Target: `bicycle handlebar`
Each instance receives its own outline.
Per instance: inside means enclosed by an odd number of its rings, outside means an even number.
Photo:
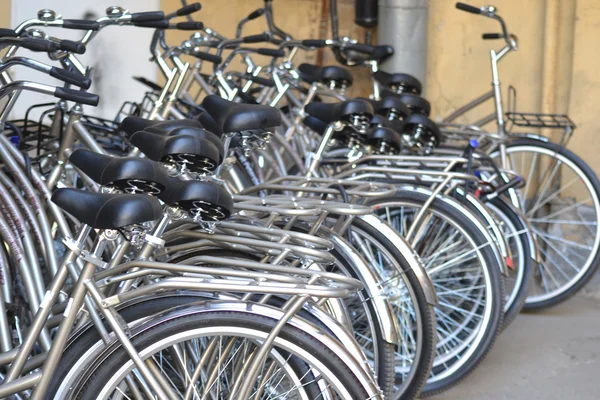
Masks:
[[[144,12],[134,13],[130,14],[131,18],[130,21],[134,23],[140,23],[160,21],[164,20],[165,18],[164,12],[160,11],[152,11],[150,12]]]
[[[51,67],[49,74],[53,77],[70,84],[80,87],[84,89],[88,89],[91,85],[91,79],[80,74],[81,73],[68,71],[60,68],[55,67]]]
[[[53,52],[59,50],[59,44],[48,40],[36,38],[19,38],[5,37],[0,39],[0,47],[8,46],[21,47],[32,51],[39,52]]]
[[[197,2],[183,7],[176,11],[175,14],[178,16],[186,16],[196,12],[200,10],[201,8],[201,4]],[[171,15],[170,13],[169,16]]]
[[[84,54],[86,51],[86,46],[82,43],[69,40],[62,40],[57,44],[59,45],[59,49],[77,54]]]
[[[457,2],[456,4],[456,8],[461,10],[464,11],[475,14],[481,14],[482,12],[483,11],[479,8],[472,6],[468,4]]]
[[[0,37],[18,37],[18,35],[14,30],[5,28],[0,28]]]
[[[500,23],[502,32],[501,34],[491,33],[483,34],[482,38],[487,40],[490,39],[498,39],[503,38],[509,48],[513,50],[517,50],[517,43],[516,36],[509,34],[507,30],[506,25],[504,21],[500,16],[496,14],[497,10],[494,6],[484,6],[480,8],[475,7],[464,3],[456,2],[456,8],[463,11],[471,13],[485,16],[496,20]]]
[[[95,21],[88,20],[72,19],[62,20],[62,27],[66,29],[83,30],[89,31],[89,30],[93,31],[97,31],[100,27],[99,23]]]
[[[95,106],[99,105],[99,97],[98,95],[82,91],[65,88],[57,87],[54,92],[54,96],[63,100],[72,101],[83,104]]]
[[[482,35],[482,39],[487,40],[501,39],[505,37],[501,34],[495,33],[485,33],[483,34]]]
[[[252,35],[242,38],[242,42],[245,43],[253,43],[266,42],[270,40],[270,36],[268,34],[262,33],[263,34]]]

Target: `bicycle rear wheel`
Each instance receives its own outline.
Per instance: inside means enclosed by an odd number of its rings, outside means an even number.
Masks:
[[[502,277],[493,248],[494,242],[470,211],[451,199],[438,197],[431,202],[411,244],[422,259],[437,291],[439,303],[436,308],[437,332],[437,351],[430,377],[423,391],[423,396],[432,395],[446,389],[462,380],[480,363],[492,346],[499,332],[502,323],[504,294]],[[426,189],[398,190],[396,196],[386,199],[378,199],[371,204],[378,215],[389,223],[402,235],[406,235],[411,227],[416,216],[430,196]]]
[[[394,364],[395,378],[392,399],[409,399],[416,398],[423,388],[428,377],[435,354],[435,328],[436,324],[433,304],[429,303],[421,283],[401,252],[385,234],[362,219],[355,219],[352,224],[351,235],[351,242],[378,275],[382,289],[388,300],[400,329],[400,340],[395,347]]]
[[[259,348],[277,321],[271,318],[250,313],[214,310],[197,313],[174,312],[159,322],[138,328],[131,340],[141,357],[158,372],[169,391],[182,398],[202,398],[205,394],[210,398],[229,399],[236,382],[243,382],[245,375],[244,364]],[[268,399],[275,398],[308,399],[322,397],[335,399],[349,399],[368,398],[373,395],[347,365],[343,358],[344,351],[334,352],[306,332],[287,324],[275,340],[274,347],[262,365],[250,398]],[[138,384],[142,379],[127,353],[119,342],[113,342],[91,365],[90,370],[78,382],[73,398],[82,399],[128,398],[135,389],[125,379],[129,377]],[[140,390],[141,398],[149,398]]]

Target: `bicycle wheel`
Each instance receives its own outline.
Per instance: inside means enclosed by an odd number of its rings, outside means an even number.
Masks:
[[[466,377],[482,360],[492,346],[500,330],[503,313],[503,281],[493,248],[494,242],[485,229],[469,211],[454,200],[438,196],[430,204],[421,223],[417,226],[415,238],[411,244],[424,262],[438,295],[438,304],[436,308],[437,334],[437,349],[430,377],[423,391],[423,396],[432,395],[448,388]],[[390,224],[402,235],[406,235],[413,223],[414,219],[431,195],[426,189],[415,188],[408,190],[399,189],[393,198],[378,199],[371,204],[379,216]]]
[[[527,180],[525,186],[517,191],[520,206],[532,226],[538,242],[541,259],[530,286],[530,290],[525,305],[525,309],[538,309],[558,304],[573,295],[589,281],[597,270],[600,262],[600,228],[598,222],[600,215],[600,182],[591,168],[582,160],[572,152],[556,144],[532,139],[518,139],[507,144],[506,152],[510,167]],[[498,158],[498,152],[491,155]]]
[[[505,299],[503,328],[506,328],[520,312],[524,305],[529,289],[529,284],[533,275],[535,260],[532,256],[535,250],[532,247],[534,238],[531,236],[530,227],[526,222],[523,215],[517,210],[504,198],[498,197],[486,203],[486,207],[493,213],[507,240],[511,251],[511,257],[512,265],[508,269],[508,275],[504,276],[505,290]]]
[[[351,242],[360,254],[368,261],[369,265],[380,277],[381,286],[391,306],[400,330],[400,341],[396,344],[394,352],[394,375],[392,399],[412,399],[418,397],[429,375],[435,352],[435,316],[433,304],[429,303],[421,283],[401,252],[385,234],[362,219],[355,219],[352,224],[350,235]]]
[[[363,289],[341,300],[341,306],[347,313],[345,328],[350,332],[360,347],[377,377],[379,386],[386,395],[391,394],[394,381],[394,343],[390,343],[385,337],[382,326],[378,304],[367,290]],[[347,259],[343,250],[339,248],[340,244],[339,240],[333,240],[334,247],[331,251],[332,255],[336,258],[336,262],[328,268],[328,272],[342,273],[357,279],[361,280],[361,273],[357,271],[351,259]],[[245,253],[229,251],[196,250],[171,259],[170,262],[188,262],[198,255],[212,255],[231,258],[250,259],[255,260],[254,256]],[[314,323],[327,333],[330,327],[323,326],[315,317],[310,316],[308,311],[300,310],[297,315]],[[278,307],[283,300],[279,298],[271,298],[267,303]],[[327,309],[328,302],[321,307]],[[326,238],[332,238],[328,234]]]
[[[196,313],[174,311],[156,322],[138,328],[131,339],[133,344],[144,361],[161,374],[162,385],[175,395],[184,398],[208,398],[229,399],[236,383],[241,384],[248,372],[242,367],[259,348],[277,322],[272,318],[241,311],[237,312],[215,310]],[[287,323],[275,339],[272,350],[261,365],[257,380],[254,384],[250,398],[267,399],[277,398],[308,399],[320,396],[336,399],[364,399],[372,395],[343,360],[343,349],[337,354],[306,332]],[[118,342],[114,342],[92,363],[88,372],[82,376],[74,392],[73,398],[84,399],[128,398],[137,388],[131,386],[131,382],[140,382],[142,378],[124,348]],[[143,388],[136,394],[146,399]]]

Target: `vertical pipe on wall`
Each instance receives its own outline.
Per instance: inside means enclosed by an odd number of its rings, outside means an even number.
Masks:
[[[425,85],[427,54],[427,36],[428,0],[379,0],[379,11],[378,44],[390,45],[394,47],[394,55],[382,65],[381,69],[387,72],[399,72],[408,73],[416,77]]]

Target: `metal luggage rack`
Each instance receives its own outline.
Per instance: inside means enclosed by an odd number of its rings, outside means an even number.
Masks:
[[[311,187],[309,188],[298,187],[298,197],[286,195],[272,195],[265,197],[238,195],[233,196],[236,202],[235,206],[238,211],[263,212],[271,213],[276,211],[277,215],[301,218],[305,220],[314,219],[309,217],[317,217],[324,213],[329,213],[339,215],[367,215],[373,213],[370,207],[354,203],[348,203],[328,200],[324,200],[314,196],[310,197],[303,197],[307,194],[322,195],[323,191],[318,188]]]
[[[239,194],[246,195],[262,192],[286,195],[292,196],[296,202],[304,202],[303,198],[312,198],[311,203],[305,203],[314,205],[314,197],[324,197],[328,200],[334,199],[338,200],[337,205],[352,203],[354,201],[344,202],[339,202],[345,195],[354,200],[365,198],[383,197],[395,194],[395,186],[386,183],[363,181],[365,182],[344,179],[308,177],[296,176],[281,176],[259,185],[246,189]],[[326,203],[321,202],[320,206],[327,207],[327,203],[333,206],[333,202],[329,201]]]
[[[8,121],[3,128],[2,134],[8,137],[13,144],[23,153],[27,154],[33,163],[37,163],[41,158],[57,152],[59,137],[56,137],[51,134],[51,127],[42,123],[25,119]]]
[[[576,127],[575,123],[566,115],[558,114],[543,114],[531,113],[507,112],[506,114],[507,118],[516,126],[537,128],[557,128],[569,130],[574,130]]]
[[[457,156],[453,154],[451,155],[437,155],[433,157],[429,156],[413,155],[365,155],[358,159],[351,162],[346,162],[346,164],[339,168],[340,173],[351,170],[364,166],[407,168],[415,168],[437,170],[447,170],[461,164],[467,164],[469,159]],[[478,164],[474,159],[476,167]]]
[[[120,130],[120,123],[116,120],[110,120],[88,115],[82,115],[80,120],[87,130],[101,147],[112,155],[121,156],[126,156],[130,150],[130,146],[126,140],[124,135]]]
[[[128,280],[161,275],[171,276],[160,280],[148,283],[134,289],[108,297],[104,300],[107,305],[114,305],[146,295],[168,290],[185,289],[215,292],[237,292],[259,294],[307,295],[317,298],[342,298],[363,288],[359,280],[339,274],[329,273],[317,268],[298,268],[291,266],[270,264],[221,256],[196,256],[187,260],[190,264],[180,264],[149,261],[132,261],[100,272],[93,277],[101,288]]]
[[[256,254],[260,257],[267,255],[269,259],[264,261],[270,263],[272,259],[279,263],[289,260],[308,260],[319,263],[328,264],[333,263],[336,259],[328,252],[334,247],[330,241],[310,234],[290,230],[287,226],[279,227],[278,224],[286,224],[286,217],[276,212],[272,212],[271,218],[261,219],[237,216],[230,220],[220,222],[215,224],[213,231],[209,232],[197,230],[193,231],[187,228],[170,230],[162,238],[168,243],[185,239],[186,243],[169,245],[155,252],[156,258],[183,252],[196,251],[200,248],[222,248]],[[313,209],[298,210],[301,215],[312,216],[322,214],[323,210]]]
[[[491,185],[474,175],[460,172],[450,172],[439,170],[427,170],[407,168],[376,166],[361,166],[339,173],[334,177],[345,179],[355,179],[360,181],[373,180],[385,180],[389,182],[399,183],[416,182],[423,184],[434,184],[439,183],[446,184],[451,182],[460,184],[468,181],[475,182],[485,185]]]
[[[445,143],[455,141],[466,141],[474,138],[480,141],[485,139],[492,140],[500,140],[503,138],[497,134],[498,133],[485,131],[481,127],[474,125],[470,125],[447,123],[438,123],[438,126],[443,136],[442,143]]]

